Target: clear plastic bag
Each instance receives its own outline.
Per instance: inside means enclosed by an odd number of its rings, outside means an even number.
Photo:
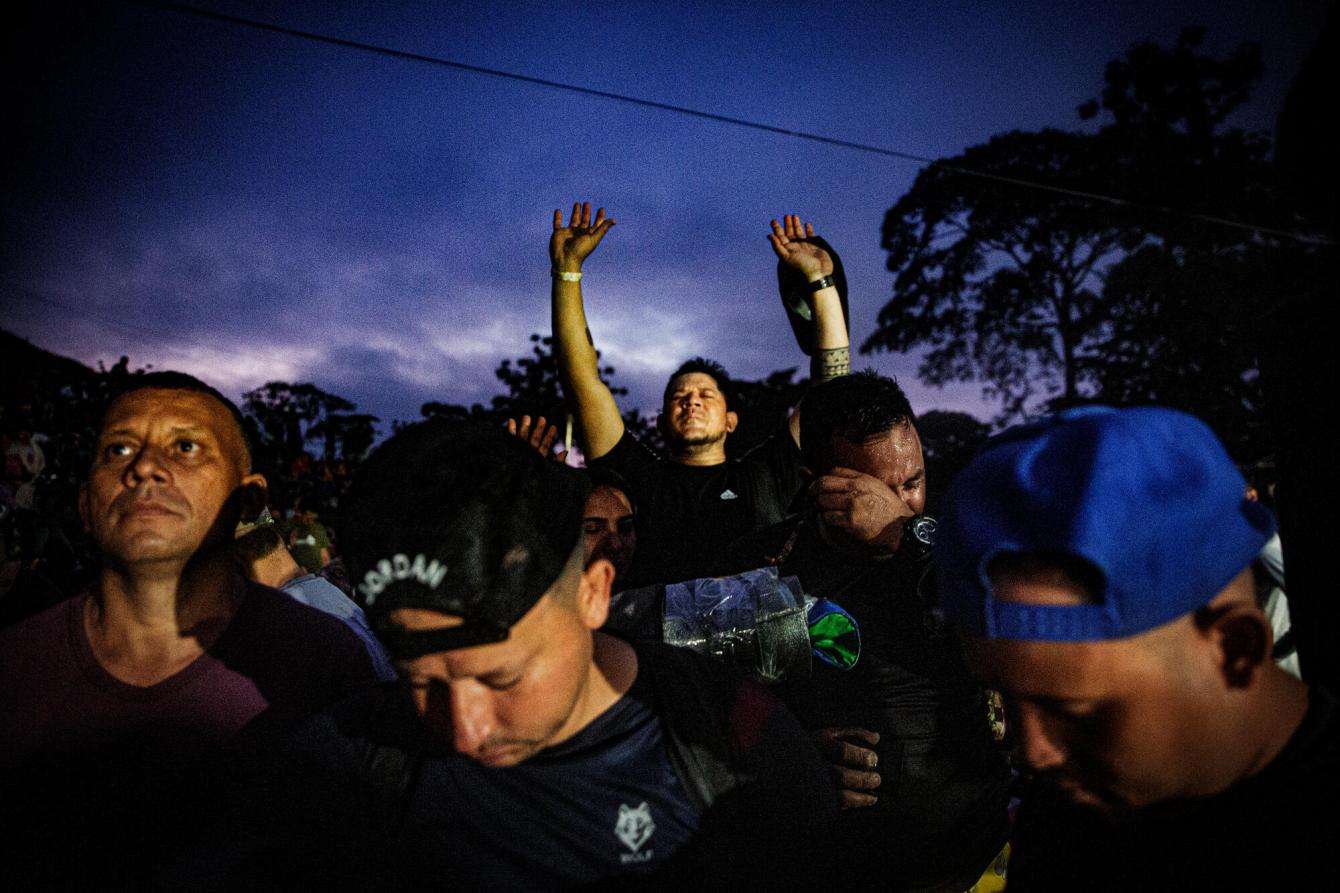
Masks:
[[[775,567],[765,567],[728,577],[697,579],[665,586],[662,638],[667,643],[705,653],[754,674],[767,683],[777,681],[785,676],[810,672],[811,651],[805,597],[797,577],[780,577]]]

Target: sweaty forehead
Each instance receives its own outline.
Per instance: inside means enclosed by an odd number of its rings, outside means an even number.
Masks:
[[[913,425],[901,423],[890,430],[854,444],[838,434],[833,437],[826,452],[831,466],[843,466],[875,477],[891,485],[902,483],[923,469],[924,463],[919,437]]]

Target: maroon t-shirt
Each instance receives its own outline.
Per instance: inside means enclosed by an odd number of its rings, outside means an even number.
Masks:
[[[206,653],[172,676],[152,686],[134,686],[114,678],[96,660],[82,622],[84,596],[75,597],[0,632],[0,768],[3,772],[4,825],[32,833],[37,848],[53,834],[65,845],[83,843],[109,857],[118,845],[106,839],[109,834],[133,848],[144,845],[161,855],[185,824],[197,824],[235,773],[241,772],[298,720],[376,681],[366,648],[341,621],[265,587],[249,583],[244,600],[222,634]],[[64,865],[34,863],[32,881],[67,879]],[[128,855],[117,866],[134,873],[153,854]]]

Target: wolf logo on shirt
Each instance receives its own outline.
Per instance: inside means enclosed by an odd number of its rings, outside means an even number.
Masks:
[[[651,836],[655,827],[648,804],[644,801],[636,809],[624,804],[620,804],[614,833],[633,853],[637,853]]]

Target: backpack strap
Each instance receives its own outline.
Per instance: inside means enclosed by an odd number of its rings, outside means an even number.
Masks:
[[[734,789],[744,780],[733,739],[729,713],[738,692],[738,680],[703,656],[688,650],[661,644],[652,644],[638,649],[640,666],[649,672],[657,704],[667,735],[669,757],[689,796],[700,812],[706,812],[720,796]]]

